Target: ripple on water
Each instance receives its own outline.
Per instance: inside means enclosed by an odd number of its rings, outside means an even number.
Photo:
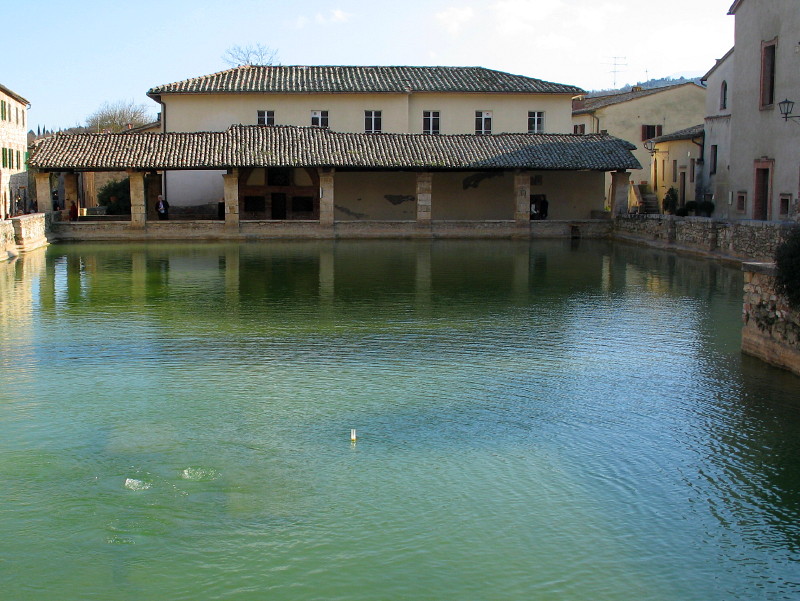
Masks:
[[[145,481],[133,478],[126,478],[124,482],[124,488],[133,491],[138,491],[147,490],[151,488],[152,484]]]

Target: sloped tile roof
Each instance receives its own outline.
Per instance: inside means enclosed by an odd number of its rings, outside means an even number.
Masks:
[[[29,166],[44,170],[92,170],[153,169],[162,170],[301,166],[394,169],[474,169],[609,170],[642,168],[630,151],[636,148],[633,144],[604,134],[583,135],[561,134],[503,134],[484,136],[464,135],[382,134],[344,133],[315,127],[236,125],[223,132],[95,134],[57,135],[40,141],[30,158]]]
[[[583,90],[575,86],[549,82],[533,78],[477,67],[362,66],[242,66],[221,72],[154,87],[148,91],[148,96],[155,97],[165,94],[262,93],[397,93],[430,92],[493,93],[582,94]]]
[[[687,82],[669,86],[618,93],[610,94],[599,96],[586,97],[585,99],[573,102],[573,115],[588,114],[605,107],[649,96],[678,88],[686,85],[696,86],[702,89],[702,87],[692,82]]]
[[[700,124],[674,132],[653,138],[652,141],[656,143],[681,140],[689,140],[700,137],[704,135],[704,125]]]
[[[25,105],[30,104],[29,101],[14,92],[5,86],[0,83],[0,92],[4,93],[9,96],[13,98],[18,102]]]

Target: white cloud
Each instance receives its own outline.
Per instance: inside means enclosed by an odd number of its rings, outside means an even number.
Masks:
[[[474,19],[475,11],[470,7],[449,7],[444,10],[436,14],[435,17],[448,33],[456,37],[460,32],[468,23]]]
[[[327,25],[337,23],[347,23],[352,15],[343,11],[340,9],[332,9],[325,13],[319,12],[315,14],[314,21],[320,25]]]
[[[348,21],[352,15],[343,11],[339,9],[334,9],[330,11],[330,18],[332,22],[343,23]]]

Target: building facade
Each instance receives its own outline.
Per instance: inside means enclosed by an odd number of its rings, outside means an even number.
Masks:
[[[634,155],[643,167],[630,173],[631,184],[653,188],[651,158],[643,143],[653,138],[688,128],[702,122],[705,112],[706,89],[692,82],[652,89],[633,88],[631,91],[597,96],[580,96],[573,104],[573,132],[581,134],[606,132],[611,135],[633,143],[637,146]],[[609,175],[606,179],[606,191],[610,190],[611,180]],[[631,206],[635,203],[635,198],[632,194],[630,198]]]
[[[763,220],[799,220],[798,200],[800,185],[800,118],[783,120],[779,104],[786,99],[800,104],[800,10],[797,0],[736,0],[728,12],[735,17],[735,43],[732,57],[734,93],[728,92],[730,101],[730,174],[728,188],[730,199],[729,216],[733,218]]]
[[[660,207],[663,209],[663,202],[669,190],[674,190],[678,207],[684,207],[687,202],[703,200],[702,190],[704,189],[702,169],[704,126],[700,124],[693,127],[653,138],[648,146],[652,147],[650,164],[651,168],[650,181]]]
[[[222,131],[235,124],[276,126],[321,127],[332,131],[362,134],[487,135],[506,133],[571,134],[571,100],[584,91],[579,88],[477,67],[250,66],[243,66],[222,72],[152,88],[147,94],[161,104],[162,132],[189,132]],[[398,214],[398,207],[383,203],[368,210],[366,198],[407,196],[414,178],[397,176],[396,185],[363,173],[356,184],[349,183],[355,176],[341,176],[344,191],[337,206],[337,217],[343,219],[384,218],[387,213]],[[216,203],[223,195],[221,171],[186,171],[166,174],[164,187],[171,204],[178,207]],[[313,187],[302,175],[289,186]],[[251,174],[253,187],[262,186],[263,173]],[[463,204],[459,209],[466,215],[471,213]],[[483,188],[491,195],[488,182]],[[282,216],[283,208],[274,213]],[[540,173],[537,182],[545,179]]]
[[[30,210],[27,182],[26,162],[27,158],[27,111],[29,104],[27,100],[4,86],[0,84],[0,220]]]
[[[704,157],[702,168],[703,181],[702,195],[715,203],[715,216],[722,218],[741,218],[734,208],[734,198],[730,183],[731,111],[735,89],[734,72],[734,51],[732,47],[701,80],[707,85],[706,114],[704,125],[704,134],[705,138]]]

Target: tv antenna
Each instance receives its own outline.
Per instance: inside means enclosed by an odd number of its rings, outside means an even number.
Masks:
[[[620,62],[622,61],[626,61],[628,57],[620,56],[611,57],[613,63],[604,63],[608,65],[612,65],[612,70],[610,71],[613,75],[613,87],[616,88],[617,86],[617,74],[623,71],[622,67],[628,66],[627,62]]]

